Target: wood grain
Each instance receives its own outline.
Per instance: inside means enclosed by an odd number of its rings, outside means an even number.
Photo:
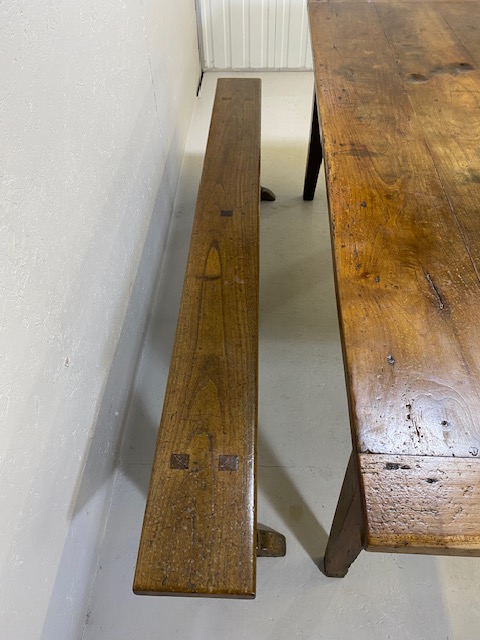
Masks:
[[[433,3],[310,3],[310,16],[329,199],[338,298],[354,445],[359,452],[468,457],[477,455],[480,445],[480,325],[478,318],[480,291],[477,265],[480,245],[477,206],[479,196],[480,156],[478,150],[478,118],[473,122],[480,84],[477,64],[459,44]],[[429,81],[417,83],[418,77],[429,75]],[[469,4],[478,15],[479,4]],[[470,65],[468,72],[461,70],[463,63]]]
[[[480,38],[480,2],[331,1],[310,0],[309,11],[328,194],[337,295],[350,414],[354,456],[358,457],[360,494],[365,526],[365,546],[370,550],[480,555],[480,417],[480,324],[477,317],[480,306]],[[349,568],[347,525],[333,526],[328,545],[339,576]],[[343,489],[338,509],[347,504]]]
[[[366,549],[376,551],[393,551],[458,555],[480,555],[480,467],[476,460],[469,459],[405,456],[370,455],[360,455],[360,465],[367,508],[366,513],[368,526]]]
[[[324,570],[326,575],[330,577],[344,577],[351,565],[365,545],[365,520],[362,506],[363,498],[360,490],[359,473],[356,456],[352,453],[350,457],[330,533],[324,559]]]
[[[176,335],[150,485],[134,583],[134,592],[141,594],[184,594],[253,597],[255,593],[256,540],[255,485],[255,452],[257,413],[258,287],[258,222],[260,187],[260,81],[252,79],[220,79],[218,84],[197,204]]]
[[[475,61],[476,65],[480,65],[480,13],[476,7],[472,7],[469,3],[449,3],[437,8],[452,31],[465,48],[468,53]]]

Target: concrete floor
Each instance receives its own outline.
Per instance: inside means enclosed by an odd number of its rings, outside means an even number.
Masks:
[[[220,74],[205,75],[193,120],[161,280],[141,363],[121,454],[112,506],[82,640],[171,640],[317,639],[328,640],[472,640],[480,638],[480,560],[473,559],[362,553],[345,579],[326,578],[319,569],[350,449],[348,417],[332,275],[326,201],[323,177],[314,203],[304,203],[301,198],[313,88],[311,73],[275,73],[253,74],[263,80],[262,184],[276,191],[277,202],[262,204],[261,218],[260,393],[259,422],[258,521],[286,534],[288,554],[284,559],[258,559],[257,596],[255,601],[134,596],[131,589],[157,428],[159,422],[189,240],[190,230],[216,81]]]

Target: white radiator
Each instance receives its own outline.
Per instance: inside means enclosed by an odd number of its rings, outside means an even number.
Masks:
[[[197,0],[197,6],[203,69],[312,69],[312,63],[306,6],[305,0]]]

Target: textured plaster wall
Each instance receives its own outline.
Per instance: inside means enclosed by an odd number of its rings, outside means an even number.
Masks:
[[[0,348],[0,637],[9,639],[74,638],[84,610],[115,469],[114,460],[156,276],[162,254],[199,73],[194,6],[193,0],[6,0],[0,4],[0,48],[3,56],[0,83]]]

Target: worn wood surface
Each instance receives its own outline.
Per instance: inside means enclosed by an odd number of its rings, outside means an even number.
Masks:
[[[480,73],[471,55],[459,44],[460,29],[455,35],[440,14],[443,4],[407,3],[311,3],[313,47],[316,55],[317,91],[321,114],[338,295],[354,435],[359,452],[472,456],[480,449],[480,363],[479,282],[480,220],[477,207],[480,200],[480,118],[476,117],[480,92]],[[469,3],[473,15],[480,15],[480,3]]]
[[[480,289],[479,282],[480,260],[480,2],[401,2],[394,0],[379,2],[310,0],[309,11],[329,203],[337,293],[354,451],[375,463],[373,454],[444,458],[461,468],[466,459],[476,470],[480,448]],[[442,527],[449,512],[445,500],[441,519],[429,520],[431,543],[409,540],[409,546],[451,548]],[[478,527],[456,550],[478,553]],[[372,511],[381,506],[381,499],[368,503],[373,493],[364,494],[368,527],[373,526]],[[386,538],[369,531],[369,546],[384,545]],[[406,473],[395,480],[399,496]],[[463,519],[454,520],[460,536]],[[385,485],[385,500],[392,487]],[[413,473],[408,481],[414,483],[418,477]]]
[[[257,411],[258,289],[258,234],[260,151],[260,81],[252,79],[220,79],[218,84],[204,166],[198,197],[177,330],[151,479],[134,583],[134,592],[141,594],[184,594],[253,597],[255,592],[256,539],[255,488],[255,452]]]
[[[413,456],[395,456],[363,454],[359,457],[367,508],[368,534],[366,540],[366,548],[371,550],[458,555],[478,555],[480,551],[480,465],[474,460],[439,457]]]

